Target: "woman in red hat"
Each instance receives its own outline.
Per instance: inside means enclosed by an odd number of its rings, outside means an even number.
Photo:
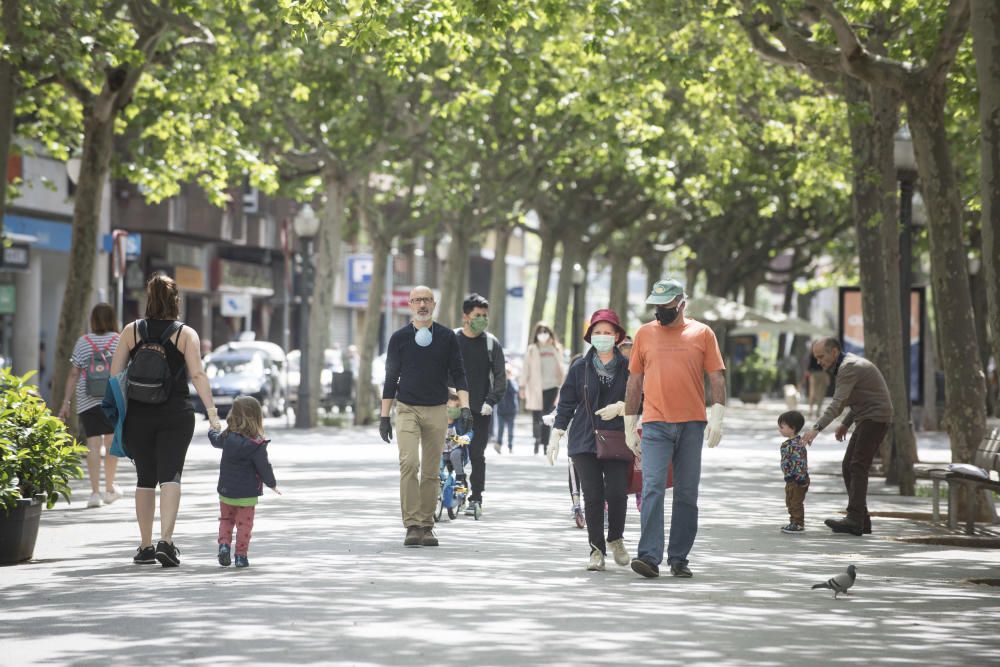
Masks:
[[[630,562],[623,540],[627,503],[627,489],[630,461],[626,459],[598,458],[597,431],[624,431],[624,397],[628,377],[627,360],[616,346],[627,336],[616,313],[609,309],[600,309],[593,314],[584,338],[591,346],[587,353],[573,363],[560,390],[554,425],[548,444],[549,463],[554,464],[559,452],[559,444],[569,426],[568,452],[578,472],[582,486],[588,535],[591,551],[587,569],[593,571],[604,571],[608,546],[611,550],[618,566],[628,566]],[[604,529],[605,502],[608,510],[608,534],[605,540]]]

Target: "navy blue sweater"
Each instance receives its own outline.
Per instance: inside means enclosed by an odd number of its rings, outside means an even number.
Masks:
[[[606,422],[593,413],[611,403],[624,400],[628,376],[628,360],[615,348],[615,355],[618,361],[614,378],[611,385],[603,388],[592,359],[597,354],[592,347],[588,353],[573,363],[560,390],[554,427],[561,430],[569,429],[567,436],[567,455],[572,456],[584,453],[596,453],[595,429],[606,430],[624,430],[624,420],[620,416]],[[590,408],[589,413],[584,398],[585,385]]]
[[[387,348],[385,382],[382,395],[383,399],[396,399],[403,404],[421,406],[435,406],[447,403],[449,386],[459,390],[469,390],[459,343],[453,330],[434,322],[432,326],[432,342],[426,347],[419,346],[415,341],[416,329],[411,323],[392,333]]]
[[[256,497],[262,495],[265,483],[271,489],[276,488],[276,480],[267,456],[266,448],[269,441],[256,442],[242,435],[226,431],[222,433],[210,429],[208,436],[213,446],[222,450],[219,480],[217,490],[220,495],[233,499]]]

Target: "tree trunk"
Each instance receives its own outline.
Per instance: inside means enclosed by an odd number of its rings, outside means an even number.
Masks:
[[[20,26],[20,0],[2,0],[2,16],[0,20],[5,38],[4,42],[9,52],[0,58],[0,238],[3,234],[3,222],[6,208],[7,180],[7,167],[13,136],[15,110],[19,88],[17,66],[10,60],[19,56]]]
[[[309,325],[309,359],[301,362],[310,364],[309,391],[308,420],[310,428],[316,426],[318,407],[322,398],[321,370],[324,366],[325,351],[330,345],[333,304],[336,291],[336,281],[339,274],[344,221],[344,210],[347,187],[337,172],[331,168],[324,176],[325,203],[319,213],[321,222],[315,241],[314,259],[315,263],[315,275]]]
[[[971,27],[979,87],[979,112],[981,132],[981,161],[980,190],[982,201],[982,252],[983,276],[986,285],[995,287],[986,290],[988,301],[988,319],[992,357],[1000,368],[1000,290],[995,286],[1000,285],[1000,8],[995,0],[971,0]],[[995,414],[1000,414],[1000,405],[994,407]],[[996,397],[999,405],[1000,397]]]
[[[458,327],[461,322],[461,308],[468,285],[469,241],[467,228],[457,220],[451,227],[450,232],[451,236],[446,263],[445,278],[442,284],[442,302],[436,317],[437,321],[449,327]]]
[[[527,341],[533,342],[532,336],[535,324],[543,319],[551,279],[552,265],[555,257],[556,241],[555,234],[551,227],[541,220],[540,230],[542,243],[538,265],[536,284],[532,305],[530,321],[528,323],[528,332]]]
[[[580,241],[567,238],[562,241],[563,252],[558,280],[554,320],[552,325],[557,338],[567,349],[571,349],[570,332],[568,325],[569,312],[571,303],[572,289],[573,265],[579,261],[580,247]]]
[[[61,307],[55,354],[55,365],[52,377],[52,406],[61,405],[73,347],[77,338],[84,332],[87,311],[91,298],[103,190],[110,166],[115,113],[103,118],[92,112],[87,112],[84,121],[84,137],[81,170],[75,193],[71,248],[69,262],[71,279],[67,281]]]
[[[654,284],[662,278],[664,258],[663,254],[656,251],[652,251],[642,259],[646,274],[646,295],[651,294]],[[692,284],[686,284],[686,287],[690,290]]]
[[[938,321],[948,323],[948,336],[939,335],[945,379],[945,422],[950,438],[953,461],[970,462],[986,431],[984,372],[977,356],[968,352],[976,349],[976,343],[962,226],[960,193],[951,161],[944,117],[945,90],[943,85],[909,92],[907,103],[922,190],[928,208],[932,290]]]
[[[384,311],[384,303],[385,277],[392,245],[378,233],[374,223],[365,223],[372,246],[373,270],[368,297],[362,339],[365,343],[359,346],[360,355],[354,423],[360,425],[371,423],[380,405],[381,396],[371,382],[373,357],[378,346],[372,343],[378,339],[381,321]]]
[[[789,273],[784,288],[782,307],[782,312],[786,315],[792,315],[794,306],[795,288],[794,286],[796,277],[793,273]],[[787,332],[783,332],[779,335],[778,344],[779,355],[785,356],[788,338]],[[793,254],[791,262],[793,266],[798,263],[800,251],[797,247],[793,252]]]
[[[628,281],[629,267],[631,260],[631,254],[626,251],[610,251],[609,256],[611,274],[609,307],[617,313],[621,321],[627,324],[629,316],[628,291]]]
[[[490,292],[489,296],[490,308],[490,327],[492,331],[498,338],[501,344],[505,344],[505,311],[507,292],[507,271],[506,256],[508,252],[510,233],[509,226],[504,222],[500,222],[495,227],[495,253],[491,268]]]

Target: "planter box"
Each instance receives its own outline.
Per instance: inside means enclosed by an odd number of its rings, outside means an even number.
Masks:
[[[16,507],[7,514],[0,510],[0,564],[13,564],[31,559],[39,529],[41,513],[47,496],[40,494],[31,499],[23,499],[19,500]]]
[[[761,400],[764,395],[760,392],[743,392],[739,394],[739,399],[745,404],[758,404]]]

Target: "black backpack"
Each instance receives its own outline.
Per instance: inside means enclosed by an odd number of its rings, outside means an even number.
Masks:
[[[176,349],[183,323],[176,321],[172,322],[157,340],[148,340],[148,321],[139,319],[135,324],[136,342],[127,371],[128,384],[127,399],[150,404],[162,404],[168,400],[176,379],[170,369],[167,357],[167,345],[175,332],[178,340],[174,340],[173,344]]]

